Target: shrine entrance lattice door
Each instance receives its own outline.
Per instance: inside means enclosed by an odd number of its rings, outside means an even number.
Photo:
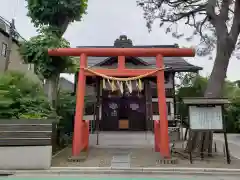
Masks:
[[[119,123],[119,116],[120,102],[120,98],[118,97],[113,97],[111,98],[104,98],[102,101],[102,117],[100,126],[101,130],[106,131],[115,131],[119,129],[118,125]]]
[[[146,113],[145,106],[146,108],[145,98],[143,97],[139,97],[135,96],[137,97],[130,97],[129,96],[127,105],[128,107],[128,117],[130,129],[133,131],[142,131],[146,130]]]
[[[142,131],[146,130],[146,124],[145,103],[145,99],[142,97],[116,97],[112,98],[107,98],[103,99],[102,104],[102,118],[100,128],[101,126],[101,130],[106,131],[122,131],[126,130],[131,131]]]

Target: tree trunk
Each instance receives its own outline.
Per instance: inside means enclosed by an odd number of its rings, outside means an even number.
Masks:
[[[238,38],[240,31],[240,18],[239,20],[240,12],[240,1],[233,1],[227,0],[222,2],[219,14],[216,14],[215,9],[216,5],[216,1],[208,1],[206,7],[206,13],[208,19],[215,29],[216,36],[217,40],[217,49],[216,56],[213,68],[204,96],[207,98],[220,98],[222,95],[223,88],[229,63],[230,58],[235,48]],[[204,151],[205,153],[207,149],[210,155],[212,151],[213,132],[204,132],[199,131],[193,134],[189,139],[187,150],[193,151],[197,147],[190,146],[192,141],[191,139],[194,139],[194,137],[197,137],[196,143],[201,150],[197,152]],[[233,12],[233,16],[231,18],[229,15],[230,10],[229,10],[232,5],[234,8]],[[227,21],[232,18],[232,24],[229,28]]]
[[[58,87],[59,79],[60,74],[54,74],[56,75],[52,75],[50,78],[46,79],[45,88],[45,92],[48,98],[48,99],[52,105],[53,108],[56,108],[57,102]]]
[[[229,63],[231,55],[233,50],[229,50],[228,44],[225,41],[225,47],[223,44],[222,48],[220,47],[217,51],[216,57],[212,72],[209,80],[208,83],[204,96],[208,98],[218,98],[222,97],[222,93],[225,80]],[[213,153],[212,152],[213,132],[211,130],[210,132],[206,132],[201,135],[205,140],[204,145],[204,150],[208,150],[209,153]]]
[[[229,62],[231,54],[230,56],[227,49],[227,44],[225,48],[223,45],[223,48],[219,49],[217,52],[215,61],[211,75],[208,81],[208,84],[205,93],[205,97],[212,98],[218,98],[222,96],[222,92],[226,75]]]
[[[229,62],[231,55],[233,51],[232,48],[230,49],[227,42],[226,41],[220,44],[222,45],[219,45],[218,43],[216,56],[212,72],[210,78],[209,78],[207,87],[204,96],[208,98],[219,98],[222,96],[222,92]],[[196,150],[199,154],[201,151],[210,153],[209,154],[209,156],[212,152],[212,151],[213,132],[195,132],[192,137],[189,137],[188,144],[186,150],[188,151],[192,151]],[[190,148],[189,145],[193,145]]]

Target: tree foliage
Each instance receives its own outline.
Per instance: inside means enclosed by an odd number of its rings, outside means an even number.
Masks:
[[[139,0],[138,3],[144,10],[144,17],[147,22],[147,26],[150,30],[152,25],[155,20],[160,20],[160,26],[167,25],[166,33],[172,33],[172,36],[176,38],[180,38],[184,37],[187,41],[193,40],[196,36],[200,38],[200,42],[198,45],[198,49],[197,53],[200,55],[206,55],[212,52],[216,48],[217,39],[223,31],[225,36],[221,38],[226,38],[227,42],[234,49],[240,31],[239,26],[240,9],[239,2],[234,0],[169,0]],[[182,24],[192,27],[192,32],[189,36],[189,32],[186,33],[180,32],[178,27]]]
[[[49,31],[45,31],[47,32],[42,32],[38,35],[34,37],[30,38],[30,40],[23,43],[21,45],[19,49],[22,56],[26,64],[27,63],[33,63],[35,66],[35,71],[39,76],[43,76],[44,78],[48,78],[52,76],[54,74],[59,74],[68,68],[74,65],[74,63],[70,57],[52,57],[48,55],[48,49],[51,48],[66,48],[70,47],[70,43],[63,38],[58,38],[55,34]]]
[[[59,125],[62,129],[63,127],[64,132],[72,132],[73,128],[73,122],[75,114],[76,102],[76,96],[71,93],[73,92],[71,92],[60,90],[59,92],[57,109],[57,113],[61,118]],[[96,99],[94,95],[88,95],[90,96],[85,96],[84,103],[84,107],[86,108],[93,105],[95,102],[96,104]]]
[[[64,39],[62,37],[70,23],[76,21],[81,20],[83,15],[86,13],[87,4],[88,0],[27,0],[28,4],[28,15],[33,23],[35,27],[37,27],[39,34],[28,41],[23,43],[20,48],[20,54],[22,55],[25,62],[32,63],[35,65],[35,71],[41,79],[46,80],[45,85],[47,90],[46,91],[49,101],[51,101],[54,108],[56,108],[57,100],[58,81],[60,74],[66,71],[66,70],[75,69],[71,67],[75,65],[75,61],[69,57],[50,57],[47,53],[47,49],[52,48],[59,48],[70,47],[70,44]]]
[[[202,55],[206,55],[210,53],[216,48],[216,54],[213,69],[210,76],[204,96],[210,98],[217,98],[222,96],[228,67],[230,59],[235,49],[239,49],[239,44],[238,39],[240,31],[240,1],[236,0],[139,0],[138,3],[144,9],[144,16],[147,21],[147,25],[150,29],[152,24],[156,19],[160,20],[160,26],[168,25],[166,32],[168,33],[172,32],[173,37],[179,38],[184,37],[191,41],[197,34],[200,38],[200,42],[198,47],[197,54]],[[203,146],[204,151],[212,152],[212,142],[213,136],[212,132],[197,132],[193,135],[198,143],[198,147],[202,147],[200,144],[206,139]],[[193,33],[189,36],[186,34],[178,32],[181,22],[193,28]]]
[[[240,48],[238,39],[240,30],[240,2],[236,0],[160,0],[139,0],[138,3],[144,10],[144,16],[147,21],[147,25],[150,29],[152,24],[155,20],[160,20],[160,26],[167,25],[166,32],[168,33],[172,33],[173,37],[179,38],[184,37],[188,40],[192,40],[194,38],[199,37],[200,41],[198,45],[197,54],[200,55],[206,55],[212,52],[216,47],[216,55],[214,65],[205,94],[205,96],[212,97],[219,97],[222,95],[222,91],[230,58],[234,51]],[[179,31],[179,26],[184,23],[193,29],[192,33],[189,37],[189,31],[185,34]]]
[[[186,120],[188,116],[188,110],[186,106],[182,103],[182,99],[186,97],[202,97],[204,94],[207,84],[208,78],[203,77],[192,73],[188,73],[183,75],[178,76],[180,80],[180,86],[178,90],[177,91],[177,96],[176,96],[179,103],[177,107],[177,110],[180,115]],[[225,81],[223,95],[224,97],[229,99],[231,103],[230,104],[225,106],[225,111],[224,113],[227,129],[228,132],[233,133],[240,132],[240,89],[239,87],[235,85],[235,82],[227,81]],[[190,124],[187,122],[185,122],[186,125]]]
[[[60,90],[59,93],[58,98],[58,102],[56,110],[58,115],[62,116],[61,117],[59,124],[59,127],[65,132],[72,132],[73,130],[73,122],[75,113],[76,101],[76,97],[71,94],[73,93],[69,92]]]
[[[238,97],[235,97],[231,99],[231,103],[230,105],[226,107],[226,117],[227,131],[233,133],[240,133],[240,96],[236,96]]]
[[[188,117],[188,107],[184,104],[183,103],[182,99],[188,97],[202,97],[206,88],[207,84],[207,78],[201,76],[194,73],[179,73],[177,76],[177,77],[180,82],[178,86],[178,88],[176,92],[176,98],[179,103],[177,105],[177,111],[181,116],[184,120],[185,119]],[[187,124],[188,124],[188,122],[184,122]]]
[[[22,118],[45,119],[52,115],[52,110],[50,105],[47,99],[44,94],[41,85],[36,82],[32,81],[28,78],[22,73],[18,72],[6,72],[8,73],[1,74],[0,77],[0,119],[5,118],[9,119],[10,118],[17,119]]]
[[[86,12],[88,0],[26,0],[28,3],[27,8],[28,6],[28,15],[31,19],[35,27],[48,26],[53,27],[51,28],[56,28],[55,30],[59,31],[60,35],[61,35],[66,31],[68,24],[75,21],[79,21],[83,18],[82,17]]]

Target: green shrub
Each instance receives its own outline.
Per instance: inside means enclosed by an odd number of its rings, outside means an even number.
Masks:
[[[47,99],[44,94],[42,86],[37,82],[33,81],[20,72],[8,72],[0,75],[0,119],[17,119],[21,118],[32,119],[47,119],[51,115],[53,111]]]
[[[57,115],[61,117],[59,125],[60,129],[65,132],[72,132],[73,130],[73,123],[75,114],[76,102],[76,95],[73,95],[71,92],[60,90],[58,95],[57,106]],[[96,103],[96,99],[94,95],[89,95],[91,96],[85,96],[85,108],[93,104],[94,103]]]

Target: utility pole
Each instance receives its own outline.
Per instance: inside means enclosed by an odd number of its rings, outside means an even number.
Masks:
[[[10,23],[9,36],[7,46],[6,58],[4,71],[5,73],[8,69],[10,62],[10,58],[12,47],[13,37],[15,33],[15,21],[13,18],[12,21]]]

